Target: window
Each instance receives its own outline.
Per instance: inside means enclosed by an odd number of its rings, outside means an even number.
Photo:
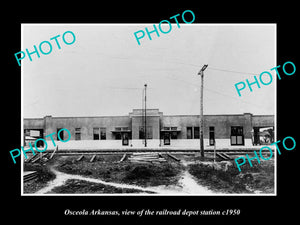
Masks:
[[[103,128],[93,128],[93,139],[96,140],[106,140],[106,128],[101,127]]]
[[[99,128],[93,128],[93,140],[99,140],[100,138],[99,132]]]
[[[193,138],[192,127],[187,127],[187,139],[192,139]]]
[[[75,140],[81,140],[81,128],[75,128]]]
[[[24,137],[23,135],[24,140],[24,144],[25,146],[29,144],[27,143],[31,143],[33,147],[35,144],[36,139],[43,138],[44,129],[33,129],[35,130],[29,129],[24,129]],[[44,141],[40,140],[39,139],[36,143],[37,147],[44,147]]]
[[[199,127],[194,127],[194,139],[199,139],[200,138],[199,131]]]
[[[215,144],[215,140],[214,127],[209,127],[209,145],[213,146]]]
[[[177,129],[177,127],[171,127],[171,130],[175,131],[174,130],[176,131]]]
[[[200,131],[199,127],[187,127],[187,139],[199,139],[200,137]]]
[[[231,129],[231,145],[244,145],[244,144],[243,127],[241,126],[232,126]]]
[[[170,130],[170,127],[165,127],[162,129],[166,130]]]

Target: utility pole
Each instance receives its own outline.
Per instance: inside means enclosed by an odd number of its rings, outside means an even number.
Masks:
[[[204,151],[203,134],[204,127],[203,112],[203,89],[204,75],[204,71],[207,67],[208,66],[207,64],[202,67],[202,69],[197,74],[201,76],[201,81],[200,98],[200,124],[199,128],[200,144],[200,151],[201,157],[204,157]]]
[[[144,85],[145,89],[144,91],[145,97],[145,102],[144,100],[145,104],[145,111],[144,126],[144,133],[145,143],[145,147],[147,147],[147,121],[146,123],[147,119],[146,114],[147,116],[146,112],[147,108],[146,110],[146,94],[147,84]]]

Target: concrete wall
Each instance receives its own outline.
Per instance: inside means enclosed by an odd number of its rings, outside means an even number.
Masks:
[[[215,127],[215,138],[223,139],[230,138],[231,132],[231,126],[242,126],[245,138],[252,138],[251,132],[252,128],[251,121],[251,114],[243,114],[241,115],[204,115],[204,138],[209,138],[209,127],[211,126]],[[162,127],[167,126],[177,126],[182,131],[178,135],[178,139],[187,139],[187,127],[198,126],[199,128],[199,116],[191,116],[181,115],[179,116],[163,116],[161,124]]]
[[[44,129],[45,127],[45,125],[44,118],[32,118],[28,119],[24,119],[23,121],[24,129]]]
[[[52,133],[56,133],[58,128],[67,128],[71,134],[71,141],[61,144],[73,146],[85,146],[89,145],[93,148],[99,148],[118,147],[122,146],[122,140],[115,140],[115,136],[113,132],[116,127],[128,127],[132,132],[132,139],[127,146],[140,147],[144,146],[143,140],[139,140],[139,127],[143,126],[142,121],[142,110],[134,110],[127,116],[88,117],[55,117],[47,116],[43,118],[28,119],[24,119],[24,129],[43,129],[43,137]],[[208,147],[209,129],[212,125],[215,129],[215,139],[220,147],[230,146],[231,126],[243,126],[245,146],[252,146],[252,132],[253,127],[267,127],[274,126],[274,116],[270,115],[262,115],[254,116],[249,113],[235,115],[204,115],[204,145]],[[164,116],[156,109],[147,111],[147,126],[152,126],[152,139],[147,142],[147,147],[153,147],[164,146],[160,131],[164,127],[176,127],[180,130],[176,140],[171,140],[171,147],[195,147],[199,146],[199,139],[187,139],[187,127],[199,127],[199,116],[195,115]],[[93,140],[93,128],[98,127],[106,127],[106,140]],[[75,128],[81,128],[81,141],[75,140]],[[64,131],[64,137],[68,138],[67,133]],[[57,140],[56,134],[52,137]],[[49,136],[46,140],[52,140]]]
[[[152,139],[159,139],[159,134],[160,130],[159,123],[159,117],[157,116],[147,116],[147,123],[146,125],[147,127],[150,126],[152,127]],[[140,116],[134,116],[136,117],[132,117],[132,139],[139,139],[139,127],[144,125],[142,121],[142,117]]]
[[[252,126],[255,127],[270,127],[275,126],[274,117],[275,116],[269,115],[254,115],[252,118]]]
[[[46,125],[45,133],[48,134],[55,132],[56,133],[58,128],[65,128],[69,130],[71,134],[71,140],[75,140],[75,128],[81,128],[81,140],[93,140],[93,128],[100,127],[106,127],[106,140],[115,140],[114,134],[111,131],[115,130],[115,127],[127,127],[131,130],[131,119],[127,116],[123,116],[101,117],[49,117],[45,117]],[[48,141],[52,138],[48,137]],[[56,138],[56,135],[52,136]],[[66,133],[63,134],[67,135]]]

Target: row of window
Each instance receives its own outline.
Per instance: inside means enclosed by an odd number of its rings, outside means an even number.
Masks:
[[[244,145],[243,127],[241,126],[231,126],[231,145]],[[161,137],[164,139],[177,139],[177,127],[164,127],[161,133]],[[131,133],[121,131],[129,131],[128,127],[115,127],[115,140],[127,139],[131,139]],[[93,140],[106,140],[106,127],[97,127],[93,129]],[[186,130],[187,139],[199,139],[200,137],[199,127],[187,127]],[[209,144],[214,146],[215,140],[215,127],[209,127]],[[146,131],[147,139],[153,139],[153,133],[152,126],[147,126]],[[75,128],[75,140],[81,140],[81,128]],[[139,126],[139,139],[144,139],[145,137],[144,126]],[[30,130],[25,128],[25,136],[30,134]],[[62,131],[60,134],[60,138],[64,141],[64,134]],[[63,128],[58,128],[57,131],[58,134],[58,131]],[[59,140],[58,138],[57,136],[57,140]]]
[[[242,126],[232,126],[231,129],[231,135],[230,137],[231,141],[231,145],[244,145],[244,141],[243,128]],[[187,127],[187,139],[199,139],[200,137],[199,127]],[[209,145],[214,145],[215,143],[215,131],[214,127],[209,127]]]
[[[93,128],[93,139],[96,140],[106,140],[106,128],[100,127],[102,128]]]
[[[93,139],[96,140],[106,140],[106,128],[101,127],[99,128],[93,128]],[[81,128],[75,128],[75,140],[81,140]],[[60,134],[60,138],[63,140],[64,140],[64,136],[62,131]],[[57,132],[61,129],[60,127],[58,130],[57,128]],[[57,140],[59,140],[58,138],[57,136]]]

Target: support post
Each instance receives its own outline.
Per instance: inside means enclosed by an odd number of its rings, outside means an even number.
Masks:
[[[201,81],[200,98],[200,124],[199,128],[200,146],[200,151],[201,157],[204,157],[204,151],[203,134],[204,125],[203,110],[203,93],[204,75],[204,71],[207,67],[208,66],[207,64],[202,67],[203,68],[199,71],[198,75],[202,76],[201,77]]]
[[[146,103],[146,94],[147,84],[145,84],[144,86],[145,88],[145,92],[144,90],[145,96],[145,111],[144,126],[144,135],[145,143],[145,147],[147,147],[147,115],[146,110],[147,112]]]

